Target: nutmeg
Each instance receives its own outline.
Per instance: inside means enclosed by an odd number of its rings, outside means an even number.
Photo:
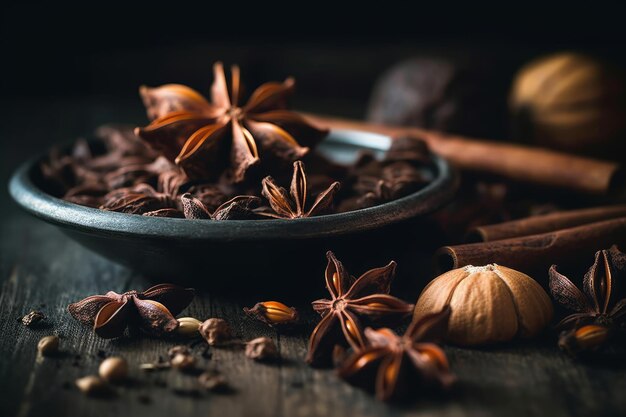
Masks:
[[[558,53],[532,61],[520,70],[515,79],[510,96],[510,107],[513,117],[515,134],[519,139],[533,142],[539,145],[567,151],[616,158],[614,152],[624,148],[626,144],[626,84],[623,76],[605,63],[588,56],[572,53]]]
[[[422,292],[416,304],[414,313],[416,317],[439,311],[447,304],[451,305],[452,312],[449,320],[446,338],[449,342],[465,346],[480,345],[508,341],[516,337],[530,338],[536,335],[550,322],[553,312],[552,304],[547,294],[537,282],[521,272],[495,264],[491,264],[484,266],[467,266],[449,271],[430,282]]]

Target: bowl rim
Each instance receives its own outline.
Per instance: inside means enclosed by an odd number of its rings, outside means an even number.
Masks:
[[[404,197],[376,206],[340,213],[297,219],[241,220],[215,221],[152,217],[108,211],[75,204],[50,195],[35,185],[30,176],[37,165],[49,152],[45,152],[30,159],[20,165],[10,179],[9,191],[13,199],[26,211],[47,222],[89,234],[101,234],[131,238],[144,238],[148,237],[179,240],[212,240],[229,241],[325,238],[368,231],[403,221],[435,210],[451,199],[458,185],[458,175],[446,160],[434,154],[432,160],[438,174],[426,187]],[[332,135],[348,135],[347,144],[359,143],[359,135],[379,144],[369,148],[382,150],[379,143],[390,140],[388,136],[352,130],[334,129]]]

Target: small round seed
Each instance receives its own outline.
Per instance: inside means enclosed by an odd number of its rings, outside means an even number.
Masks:
[[[128,365],[127,361],[123,358],[119,357],[111,357],[104,360],[100,365],[99,369],[99,373],[100,377],[107,381],[112,382],[118,382],[123,380],[127,378],[128,374]]]
[[[171,359],[175,357],[175,356],[179,354],[186,355],[190,355],[191,353],[190,349],[186,346],[182,345],[178,345],[173,347],[168,350],[168,357]]]
[[[107,382],[99,377],[91,375],[77,379],[75,383],[79,390],[86,395],[91,396],[106,396],[112,393],[111,389]]]
[[[187,370],[192,369],[195,365],[195,359],[192,355],[180,354],[176,354],[170,361],[172,367],[176,368],[180,370]]]
[[[59,348],[59,337],[54,335],[52,336],[47,336],[40,339],[38,343],[37,348],[39,352],[42,356],[51,356],[58,352]]]

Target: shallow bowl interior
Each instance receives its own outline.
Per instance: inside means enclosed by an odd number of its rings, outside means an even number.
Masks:
[[[405,197],[374,207],[348,212],[294,220],[267,220],[213,221],[147,217],[106,211],[73,204],[52,196],[44,191],[37,183],[42,155],[25,163],[16,170],[10,182],[10,193],[18,204],[33,215],[58,226],[67,234],[88,248],[105,256],[112,260],[129,266],[151,277],[194,281],[200,280],[216,286],[223,282],[224,275],[249,277],[263,275],[275,276],[276,267],[289,264],[304,265],[314,259],[323,264],[325,250],[362,247],[361,253],[365,255],[371,239],[378,240],[387,233],[402,233],[397,226],[434,211],[451,198],[456,188],[456,175],[445,160],[434,155],[428,170],[433,179],[426,187]],[[348,163],[355,159],[361,151],[368,150],[381,154],[389,147],[390,137],[358,131],[334,130],[317,150],[336,162]]]

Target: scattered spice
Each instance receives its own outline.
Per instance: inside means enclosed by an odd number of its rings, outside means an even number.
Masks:
[[[139,365],[139,369],[146,372],[150,372],[158,370],[162,370],[171,368],[171,364],[167,362],[163,363],[158,362],[160,363],[147,363],[141,364]]]
[[[22,324],[27,327],[33,327],[37,325],[40,321],[45,320],[45,316],[42,312],[38,311],[31,311],[21,319]]]
[[[401,399],[409,394],[413,395],[418,392],[417,386],[435,386],[447,389],[456,379],[450,372],[446,355],[434,342],[444,335],[450,313],[449,307],[438,313],[423,316],[414,320],[403,336],[399,336],[388,328],[377,329],[367,328],[365,334],[370,346],[360,350],[350,357],[339,370],[339,375],[349,382],[376,393],[378,399],[384,401]]]
[[[298,321],[299,317],[297,310],[293,307],[289,307],[281,302],[275,301],[265,301],[256,303],[252,308],[244,308],[243,311],[250,317],[260,321],[272,327],[277,326],[285,326],[292,325]]]
[[[551,293],[556,301],[574,313],[565,317],[557,324],[557,328],[562,329],[559,339],[559,346],[570,354],[575,355],[581,352],[598,349],[610,341],[614,334],[623,330],[626,323],[626,298],[616,301],[612,301],[617,297],[624,294],[617,294],[617,284],[626,280],[626,254],[621,252],[615,245],[609,249],[596,252],[594,263],[583,277],[583,285],[584,293],[569,279],[557,271],[557,266],[553,265],[549,270],[550,280],[549,284]]]
[[[253,92],[247,104],[239,107],[240,89],[240,72],[237,66],[232,67],[231,91],[229,95],[223,64],[219,62],[214,65],[214,80],[211,90],[211,103],[197,92],[186,86],[170,84],[155,88],[142,87],[140,91],[150,118],[154,119],[147,127],[135,129],[136,134],[182,168],[190,178],[217,178],[224,170],[231,181],[236,183],[244,180],[249,169],[263,160],[292,162],[308,153],[310,145],[314,145],[326,135],[327,131],[314,128],[299,115],[285,110],[286,98],[293,90],[295,82],[291,77],[282,83],[266,83]],[[229,160],[225,161],[219,155],[229,151]]]
[[[199,327],[202,322],[200,320],[190,317],[182,317],[177,320],[179,324],[178,328],[176,329],[176,333],[181,336],[191,338],[200,336],[199,331]]]
[[[307,188],[307,180],[304,168],[304,164],[300,161],[296,161],[293,165],[294,169],[289,193],[283,188],[276,185],[273,178],[268,176],[262,180],[262,193],[269,202],[272,211],[259,211],[258,213],[264,216],[275,218],[293,219],[313,216],[326,212],[332,204],[334,196],[340,188],[340,182],[333,182],[328,188],[318,195],[313,204],[308,210],[306,210]]]
[[[178,345],[173,347],[168,350],[168,357],[171,359],[177,355],[191,355],[191,351],[190,350],[187,346],[182,345]]]
[[[583,352],[587,352],[597,350],[605,344],[609,338],[611,329],[602,325],[590,324],[574,328],[568,331],[563,331],[560,335],[558,342],[559,348],[572,356],[575,356]]]
[[[99,367],[99,376],[103,379],[109,382],[113,383],[122,381],[126,379],[128,375],[128,363],[124,358],[120,357],[109,357],[102,362]]]
[[[218,392],[223,392],[229,390],[229,386],[227,381],[225,377],[220,373],[216,371],[207,371],[198,376],[198,383],[205,389],[209,391]]]
[[[273,340],[267,337],[260,337],[250,341],[246,343],[246,347],[245,351],[246,357],[258,361],[272,361],[276,360],[279,356],[278,350]]]
[[[177,353],[170,361],[171,366],[182,371],[186,371],[194,368],[196,361],[195,357],[189,354]]]
[[[190,288],[184,288],[171,284],[159,284],[142,292],[130,291],[120,294],[110,291],[104,295],[94,295],[69,305],[68,310],[73,317],[84,324],[93,326],[95,333],[104,338],[114,338],[122,336],[127,326],[136,325],[145,332],[157,335],[161,335],[172,332],[178,328],[178,323],[174,316],[181,312],[191,301],[194,295],[194,290]]]
[[[37,346],[38,352],[43,356],[54,356],[59,350],[59,337],[55,335],[50,336],[46,336],[40,339]]]
[[[328,263],[325,274],[326,286],[332,298],[314,301],[311,306],[323,317],[310,336],[308,352],[306,360],[310,364],[315,365],[330,364],[334,345],[346,342],[355,350],[359,350],[366,346],[361,320],[366,320],[371,323],[397,323],[402,319],[410,315],[413,310],[413,305],[389,295],[391,283],[395,273],[396,263],[392,260],[387,266],[373,269],[365,273],[355,280],[344,268],[331,251],[327,252]]]
[[[232,339],[232,330],[225,320],[218,318],[210,318],[201,324],[199,330],[202,337],[204,337],[208,344],[212,346],[222,344]]]
[[[75,381],[75,384],[82,393],[88,396],[97,397],[107,397],[112,395],[113,391],[109,384],[104,380],[97,376],[90,375],[80,378]]]

